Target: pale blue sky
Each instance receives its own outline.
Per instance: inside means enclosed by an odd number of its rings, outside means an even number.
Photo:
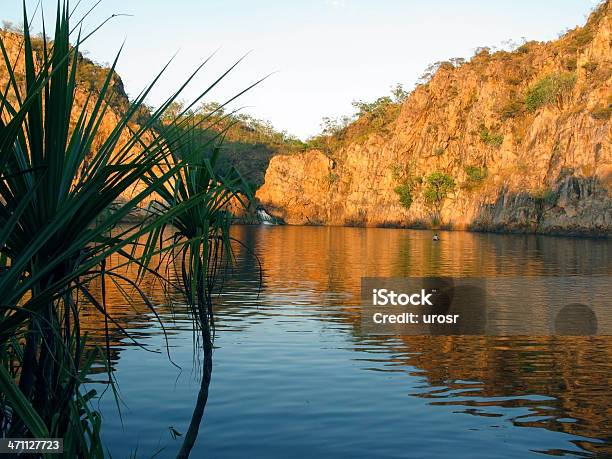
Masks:
[[[268,73],[275,72],[267,81],[240,98],[239,105],[255,116],[269,120],[277,127],[304,138],[317,133],[323,116],[338,116],[352,113],[351,102],[356,99],[368,100],[386,94],[393,84],[400,82],[410,89],[429,63],[454,57],[469,57],[478,46],[500,46],[503,41],[510,39],[517,41],[522,37],[538,40],[555,39],[560,31],[583,23],[588,13],[598,2],[591,0],[293,0],[104,0],[86,23],[89,28],[114,13],[126,13],[134,16],[116,18],[99,31],[85,46],[91,58],[99,62],[109,62],[125,39],[126,43],[118,68],[129,94],[135,96],[172,55],[178,54],[169,72],[153,93],[150,102],[155,105],[177,87],[197,64],[215,50],[220,50],[202,75],[185,93],[185,100],[197,94],[235,60],[248,51],[252,51],[246,59],[208,100],[222,101]],[[1,20],[21,21],[21,0],[2,0]],[[55,0],[43,0],[48,18],[54,13]],[[84,12],[93,4],[93,0],[83,0],[78,10]],[[26,0],[32,9],[36,0]]]

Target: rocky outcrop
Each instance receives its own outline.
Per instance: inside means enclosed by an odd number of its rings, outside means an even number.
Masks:
[[[79,55],[79,63],[74,94],[73,109],[71,115],[71,129],[75,126],[82,111],[87,108],[89,114],[98,97],[99,89],[105,81],[108,70]],[[91,146],[92,155],[97,152],[100,148],[113,133],[126,112],[130,104],[121,79],[118,74],[113,73],[108,90],[109,107],[105,110],[101,118]],[[8,57],[9,61],[14,63],[14,69],[16,81],[20,88],[21,94],[25,94],[25,61],[23,57],[24,38],[22,34],[4,30],[0,30],[0,35]],[[140,126],[135,121],[129,123],[129,129],[124,129],[120,132],[117,144],[116,151],[120,151],[132,138],[132,132],[139,130]],[[136,209],[129,219],[141,219],[148,214],[147,207],[151,206],[157,195],[153,194],[142,200],[140,208]],[[137,181],[136,184],[121,195],[118,201],[125,202],[131,199],[145,188],[145,184]],[[0,57],[0,85],[5,91],[9,80],[9,75],[4,63],[4,59]],[[150,129],[142,134],[143,143],[151,143],[154,139],[154,134]],[[42,49],[42,40],[34,39],[32,44],[36,55],[40,56]],[[128,158],[133,157],[141,153],[141,149],[138,144],[131,147]],[[14,93],[12,89],[7,92],[7,97],[12,103],[16,103]],[[147,110],[143,108],[135,114],[140,114]]]
[[[440,172],[453,179],[455,185],[437,209],[443,225],[458,229],[596,235],[610,235],[612,227],[612,160],[610,122],[612,103],[612,20],[610,1],[605,1],[584,26],[569,32],[558,40],[546,43],[527,43],[513,52],[479,53],[462,65],[442,64],[429,83],[418,86],[397,110],[397,115],[380,126],[374,126],[374,119],[363,118],[348,127],[339,146],[330,151],[311,150],[303,153],[272,158],[257,197],[269,212],[292,224],[356,225],[373,226],[429,226],[436,211],[424,195],[429,174]],[[410,195],[411,205],[402,205],[399,200],[402,189]]]

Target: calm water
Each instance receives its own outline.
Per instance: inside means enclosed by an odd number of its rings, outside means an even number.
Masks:
[[[412,276],[435,275],[464,276],[611,276],[612,243],[606,241],[527,236],[477,234],[460,232],[441,233],[442,242],[432,244],[430,231],[381,229],[261,226],[234,228],[234,235],[259,257],[264,275],[260,290],[258,262],[244,248],[237,248],[238,262],[217,303],[217,330],[213,378],[204,420],[193,457],[306,457],[523,458],[545,454],[584,457],[612,455],[612,337],[366,336],[360,333],[359,297],[361,276]],[[166,341],[156,318],[140,304],[129,305],[117,290],[111,292],[110,308],[115,318],[152,352],[145,351],[115,331],[112,342],[113,369],[122,397],[121,421],[110,390],[100,400],[105,440],[113,457],[122,458],[136,452],[138,457],[174,457],[182,439],[173,440],[169,427],[185,433],[199,386],[197,367],[194,363],[191,325],[180,308],[158,307],[166,332],[171,363],[166,352]],[[86,318],[87,326],[97,340],[103,323],[93,311]],[[160,288],[152,282],[144,287],[149,295],[161,301]],[[104,381],[103,372],[93,379]],[[106,386],[92,382],[101,391]]]

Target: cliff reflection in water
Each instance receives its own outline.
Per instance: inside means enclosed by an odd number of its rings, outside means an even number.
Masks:
[[[603,336],[579,337],[403,336],[369,336],[361,333],[360,277],[447,276],[509,277],[542,276],[610,276],[611,243],[601,240],[480,234],[460,232],[441,233],[441,242],[433,243],[429,231],[320,227],[234,227],[233,235],[247,247],[236,246],[238,261],[217,302],[217,334],[240,333],[265,321],[287,314],[287,322],[309,316],[326,324],[325,333],[346,335],[355,360],[368,356],[361,370],[374,367],[367,362],[383,362],[376,371],[405,372],[424,382],[405,389],[410,395],[427,400],[431,406],[447,405],[457,407],[453,412],[491,418],[494,426],[514,425],[567,433],[585,438],[573,441],[585,453],[611,453],[612,421],[612,338]],[[110,286],[107,308],[119,323],[137,338],[162,333],[151,312],[141,304],[128,305],[116,287]],[[189,322],[178,304],[172,309],[160,304],[158,311],[169,335],[189,327]],[[130,342],[111,323],[113,360],[119,359],[122,351]],[[104,322],[92,311],[84,322],[97,340]],[[157,284],[149,278],[143,290],[159,303],[164,303]],[[259,291],[259,264],[249,251],[258,255],[263,271],[263,282]],[[543,452],[560,455],[566,448],[544,448]],[[276,362],[270,362],[265,371],[274,373]],[[505,318],[513,318],[513,310],[508,310]],[[313,346],[317,346],[317,337],[313,335]]]

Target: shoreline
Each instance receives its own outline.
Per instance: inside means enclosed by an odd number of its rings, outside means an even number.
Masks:
[[[554,231],[550,232],[534,231],[529,229],[495,228],[488,229],[484,228],[459,228],[447,227],[435,228],[420,226],[382,224],[374,225],[345,225],[323,224],[290,224],[285,223],[278,225],[268,225],[272,226],[317,227],[335,227],[358,228],[398,229],[418,230],[427,231],[441,231],[464,232],[490,234],[547,236],[576,239],[590,239],[605,240],[610,239],[611,234],[609,233],[594,231]],[[242,222],[233,222],[232,226],[236,225],[245,226],[258,226],[262,223]]]

